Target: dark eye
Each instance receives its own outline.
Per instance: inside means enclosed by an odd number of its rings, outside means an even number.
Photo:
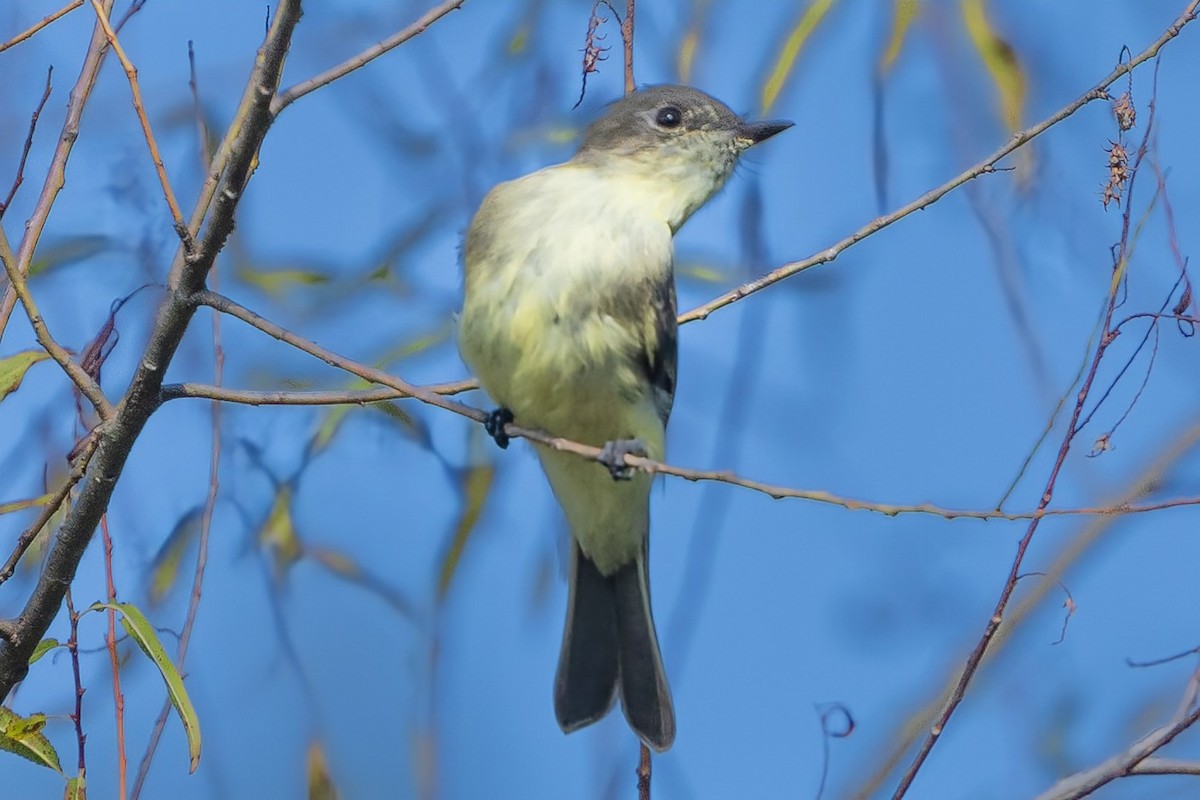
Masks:
[[[660,127],[667,128],[674,128],[679,126],[683,120],[683,115],[680,109],[674,106],[666,106],[658,110],[656,117],[656,122]]]

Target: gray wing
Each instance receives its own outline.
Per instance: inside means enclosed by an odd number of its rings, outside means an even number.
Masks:
[[[676,296],[673,271],[669,269],[663,279],[655,283],[650,289],[652,312],[648,321],[644,341],[644,360],[643,367],[653,389],[655,406],[665,429],[672,409],[676,382],[677,354],[677,325]]]

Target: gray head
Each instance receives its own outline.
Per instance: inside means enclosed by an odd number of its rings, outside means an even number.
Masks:
[[[675,229],[721,187],[746,149],[792,126],[790,121],[747,122],[718,100],[694,88],[674,85],[646,87],[611,104],[603,115],[588,128],[574,161],[620,172],[621,177],[656,182],[670,193],[670,225]]]

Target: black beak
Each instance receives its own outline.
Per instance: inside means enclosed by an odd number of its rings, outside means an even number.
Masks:
[[[757,144],[793,126],[793,122],[785,120],[765,120],[767,121],[743,122],[738,131],[738,138],[748,140],[752,145]]]

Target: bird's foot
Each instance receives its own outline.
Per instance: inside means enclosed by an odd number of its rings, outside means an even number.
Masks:
[[[503,407],[499,407],[491,412],[484,421],[485,429],[501,449],[507,449],[511,438],[506,434],[504,429],[507,424],[514,421],[514,415],[510,409]]]
[[[598,458],[599,462],[608,468],[610,474],[614,480],[630,480],[637,470],[624,462],[626,454],[641,457],[647,457],[647,452],[644,442],[639,439],[623,439],[610,441],[604,445]]]

